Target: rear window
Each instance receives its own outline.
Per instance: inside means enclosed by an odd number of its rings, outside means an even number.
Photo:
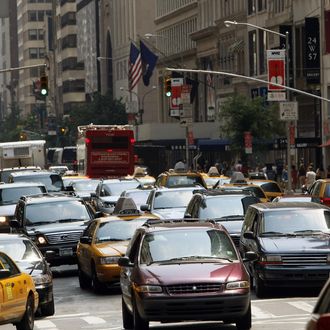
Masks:
[[[64,189],[63,188],[63,182],[61,176],[57,174],[52,174],[48,175],[32,175],[30,176],[26,175],[14,177],[11,177],[10,182],[35,182],[43,184],[46,188],[48,192],[59,192]]]
[[[20,187],[1,189],[0,192],[0,205],[13,204],[17,203],[17,202],[21,196],[33,195],[42,193],[46,193],[46,191],[45,187],[39,186],[41,187],[35,186],[33,187]]]
[[[280,193],[281,191],[278,185],[274,183],[270,182],[266,183],[265,183],[261,185],[262,189],[267,192],[278,192]]]
[[[168,177],[167,187],[184,186],[193,186],[197,184],[203,186],[203,183],[201,178],[197,176],[178,176],[180,175],[176,176]]]

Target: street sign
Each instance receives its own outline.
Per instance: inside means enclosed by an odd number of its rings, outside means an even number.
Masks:
[[[279,104],[280,116],[280,120],[287,121],[297,121],[298,119],[298,106],[297,102],[280,102]]]
[[[286,92],[268,92],[267,95],[267,101],[285,101],[286,99]]]
[[[284,49],[279,49],[277,50],[267,50],[267,55],[268,77],[268,90],[271,91],[278,91],[285,90],[285,88],[271,84],[272,83],[281,84],[279,85],[284,85],[286,84],[285,77],[285,58],[286,54]]]

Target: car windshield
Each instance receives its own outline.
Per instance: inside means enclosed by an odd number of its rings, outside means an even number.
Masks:
[[[33,204],[27,205],[26,210],[26,217],[27,225],[41,224],[45,223],[64,222],[74,221],[89,220],[90,216],[85,206],[81,201],[77,200],[73,200],[71,201],[63,201],[44,203]]]
[[[269,192],[273,192],[280,193],[281,191],[281,190],[277,184],[270,182],[266,183],[261,184],[261,187],[264,191]]]
[[[136,229],[141,226],[145,223],[146,219],[134,219],[136,220],[122,221],[112,221],[101,223],[97,231],[96,236],[96,243],[108,241],[123,241],[131,239]]]
[[[25,239],[20,240],[20,239],[15,240],[11,239],[10,240],[2,239],[0,241],[0,251],[5,253],[9,255],[13,260],[18,261],[36,261],[41,259],[36,249],[31,243],[31,242]]]
[[[192,190],[183,190],[179,191],[166,191],[156,192],[154,202],[154,209],[175,208],[182,208],[187,206],[193,194]]]
[[[199,211],[199,218],[206,219],[206,218],[215,219],[233,215],[244,216],[244,210],[241,196],[229,195],[225,196],[221,196],[213,196],[205,199]]]
[[[141,185],[141,183],[137,181],[133,180],[135,181],[124,181],[118,182],[106,183],[104,189],[106,193],[110,196],[115,196],[119,195],[124,191],[130,189],[134,189]]]
[[[259,187],[246,187],[242,189],[246,191],[251,191],[256,197],[261,198],[266,198],[266,196],[262,189]]]
[[[198,176],[178,175],[174,175],[176,176],[172,176],[168,177],[168,181],[166,185],[167,187],[184,186],[194,186],[199,185],[203,186],[203,183],[200,177]]]
[[[56,174],[52,174],[48,175],[39,175],[23,176],[19,176],[15,177],[14,181],[17,182],[36,182],[44,184],[48,192],[59,192],[61,191],[63,187],[63,183],[60,175]]]
[[[46,191],[44,187],[32,186],[30,187],[18,187],[10,188],[0,189],[0,205],[16,204],[20,197],[23,196],[36,194],[45,193]]]
[[[261,223],[260,230],[261,234],[273,233],[294,234],[301,234],[317,232],[323,232],[330,233],[330,212],[320,209],[316,209],[290,210],[284,209],[286,210],[278,210],[271,212],[265,212]]]
[[[209,230],[193,229],[188,230],[165,230],[160,232],[150,233],[145,236],[142,243],[140,255],[140,263],[148,265],[157,262],[163,262],[170,261],[176,262],[180,261],[189,262],[200,261],[204,259],[222,259],[231,261],[238,260],[238,257],[232,243],[226,233],[212,229]]]
[[[99,182],[99,180],[94,180],[88,179],[86,180],[78,180],[74,182],[72,182],[72,185],[76,191],[89,191],[94,192]]]
[[[148,197],[150,192],[149,190],[140,190],[142,191],[137,191],[131,192],[127,191],[125,194],[126,197],[132,198],[136,205],[139,206],[146,203]]]

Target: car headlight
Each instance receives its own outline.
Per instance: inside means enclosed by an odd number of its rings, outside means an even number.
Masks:
[[[47,244],[47,241],[45,237],[43,236],[37,236],[36,238],[36,242],[38,245],[42,245]]]
[[[226,284],[226,288],[227,290],[242,289],[248,289],[250,287],[250,283],[247,281],[236,281],[234,282],[230,282]]]
[[[6,217],[4,216],[0,216],[0,224],[3,223],[7,222],[6,221]]]
[[[260,258],[260,263],[265,264],[277,264],[282,263],[282,259],[280,255],[265,255]]]
[[[114,257],[116,256],[113,256],[109,257],[100,257],[99,262],[100,260],[100,264],[104,265],[105,264],[117,264],[120,257],[118,256]]]
[[[39,274],[35,276],[33,276],[33,278],[35,285],[37,285],[48,284],[52,282],[52,276],[49,274]]]
[[[134,284],[133,287],[133,288],[136,292],[143,293],[162,293],[163,291],[161,286],[155,285],[138,285]]]

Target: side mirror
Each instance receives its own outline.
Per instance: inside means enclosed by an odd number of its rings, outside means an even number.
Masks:
[[[255,239],[254,233],[250,231],[248,231],[244,233],[243,236],[245,239]]]
[[[89,194],[91,195],[90,196],[94,198],[96,198],[96,194],[97,193],[93,192]]]
[[[191,214],[187,212],[184,213],[184,218],[192,218]]]
[[[74,190],[73,186],[67,186],[65,189],[65,191],[70,192],[74,192]]]
[[[19,228],[21,227],[20,222],[16,219],[11,219],[9,222],[10,227],[15,228]]]
[[[82,236],[79,241],[81,242],[79,243],[86,244],[91,244],[92,240],[91,237],[87,236]]]
[[[118,265],[122,267],[133,267],[134,265],[130,260],[128,257],[120,257],[118,261]]]
[[[0,269],[0,279],[4,279],[9,277],[11,274],[10,270],[8,269]]]
[[[244,262],[249,262],[254,261],[258,259],[258,257],[256,253],[252,251],[247,251],[244,256],[243,261]]]
[[[104,212],[98,211],[94,213],[94,218],[99,218],[104,216]]]
[[[149,205],[148,204],[144,204],[140,206],[140,210],[143,211],[150,211]]]

